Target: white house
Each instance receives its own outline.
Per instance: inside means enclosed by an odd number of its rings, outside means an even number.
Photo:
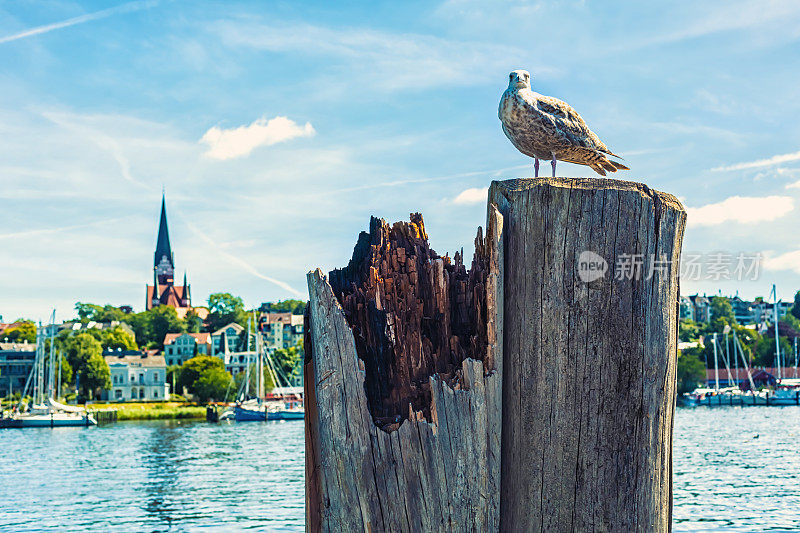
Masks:
[[[169,385],[166,378],[167,366],[163,355],[149,355],[137,351],[129,350],[127,351],[112,351],[104,352],[104,358],[109,367],[111,376],[111,388],[103,391],[102,398],[109,401],[121,402],[128,401],[160,401],[169,400],[170,396]]]
[[[239,345],[244,328],[239,324],[232,322],[221,328],[211,334],[212,349],[211,354],[221,357],[222,354],[226,352],[226,347],[222,344],[223,340],[227,346],[227,352],[235,352],[240,349]]]
[[[211,355],[211,338],[209,333],[169,333],[165,336],[164,343],[164,355],[167,365],[171,366],[176,365],[181,365],[187,360],[199,355]]]

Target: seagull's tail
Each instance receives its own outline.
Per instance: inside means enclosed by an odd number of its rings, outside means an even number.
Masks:
[[[611,172],[615,172],[618,170],[629,170],[629,168],[622,164],[608,159],[604,157],[596,159],[597,160],[593,161],[591,167],[597,172],[602,175],[606,175],[605,171]]]

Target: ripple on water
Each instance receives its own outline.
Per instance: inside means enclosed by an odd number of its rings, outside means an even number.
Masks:
[[[765,531],[800,531],[800,453],[800,444],[794,435],[800,434],[800,406],[781,407],[702,407],[677,409],[674,430],[674,516],[674,531],[709,532],[713,531],[740,532]]]
[[[304,530],[304,432],[302,422],[234,424],[213,425],[197,422],[154,421],[150,422],[123,422],[105,427],[9,430],[0,433],[0,531],[79,531],[111,529],[115,531],[247,530],[300,531]]]

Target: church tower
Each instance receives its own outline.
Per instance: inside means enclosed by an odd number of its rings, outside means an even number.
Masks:
[[[154,266],[159,284],[170,285],[174,284],[174,257],[171,248],[169,237],[164,194],[162,192],[162,199],[160,220],[156,248],[154,256]]]
[[[165,200],[165,196],[162,192],[161,211],[152,273],[153,285],[146,285],[146,309],[151,309],[160,305],[166,305],[175,308],[181,318],[191,309],[191,296],[190,287],[187,282],[187,277],[184,271],[183,286],[175,286],[175,269],[174,258],[169,237]]]

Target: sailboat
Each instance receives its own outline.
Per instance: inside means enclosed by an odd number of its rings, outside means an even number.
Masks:
[[[261,334],[255,333],[255,347],[256,363],[252,365],[250,359],[251,352],[248,350],[248,362],[245,376],[239,396],[239,400],[234,407],[233,416],[237,422],[243,421],[304,420],[304,405],[301,387],[292,387],[288,379],[275,364],[270,355],[266,352]],[[270,374],[271,379],[278,387],[274,388],[269,394],[265,396],[263,378],[265,369],[264,364],[265,360],[267,364],[266,369]],[[256,393],[255,398],[250,398],[250,366],[255,366],[256,374]],[[248,349],[250,336],[250,323],[248,323]],[[285,387],[280,378],[279,374],[283,375]]]
[[[36,354],[33,367],[29,375],[19,403],[8,416],[0,413],[0,428],[52,427],[89,426],[98,425],[94,417],[83,408],[61,404],[55,400],[56,373],[60,374],[60,356],[57,364],[54,339],[55,321],[55,309],[52,315],[49,340],[49,355],[45,353],[45,332],[40,322],[37,332]],[[33,392],[31,406],[25,405],[24,400],[32,386]],[[47,378],[45,386],[45,375]]]

